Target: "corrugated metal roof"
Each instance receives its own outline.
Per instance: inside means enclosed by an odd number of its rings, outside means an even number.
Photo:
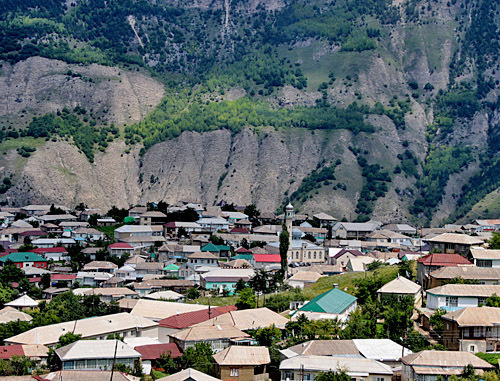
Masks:
[[[490,307],[467,307],[462,309],[445,314],[442,319],[444,319],[457,322],[459,326],[464,327],[469,327],[480,326],[484,327],[499,326],[500,324],[500,308]]]
[[[222,381],[218,379],[210,376],[197,370],[190,368],[181,371],[172,375],[158,379],[156,381],[184,381],[188,380],[201,381]]]
[[[233,305],[228,305],[230,306],[213,307],[209,310],[207,309],[179,314],[174,315],[159,321],[159,327],[165,327],[179,329],[187,328],[221,315],[230,311],[235,311],[238,309]]]
[[[460,278],[464,279],[485,280],[496,280],[500,279],[500,268],[491,267],[491,268],[471,266],[458,266],[456,267],[443,267],[430,273],[430,277],[437,279],[447,279]]]
[[[160,320],[178,314],[206,309],[209,307],[205,305],[190,304],[171,302],[140,299],[132,310],[131,312],[133,315],[146,317],[155,320]]]
[[[448,233],[444,233],[439,235],[427,240],[427,241],[431,242],[446,243],[458,244],[467,245],[479,245],[484,243],[484,241],[475,237],[469,236],[464,234]]]
[[[304,311],[311,312],[340,314],[343,312],[357,300],[357,298],[347,293],[336,288],[335,288],[317,296],[298,310],[297,312]]]
[[[116,351],[116,358],[140,358],[141,354],[120,340],[80,340],[60,348],[55,351],[59,358],[63,361],[86,359],[112,359],[115,355],[115,349]]]
[[[416,261],[425,265],[442,266],[449,266],[468,265],[472,265],[472,263],[464,257],[458,254],[449,254],[435,253],[433,254],[429,254],[419,259]]]
[[[197,326],[214,325],[216,324],[229,325],[233,326],[241,330],[245,330],[268,327],[274,324],[275,326],[280,328],[284,327],[289,320],[281,315],[274,312],[266,308],[258,308],[256,309],[252,309],[236,311],[232,311],[221,315],[201,323],[197,324]]]
[[[468,364],[472,364],[477,369],[491,369],[493,366],[473,354],[469,352],[425,350],[420,352],[409,355],[402,358],[402,362],[409,365],[414,366],[441,367],[458,367],[462,369]]]
[[[224,339],[247,338],[251,336],[242,331],[232,326],[228,325],[208,325],[206,326],[197,326],[191,327],[171,335],[170,336],[178,340],[185,341],[199,341],[219,339]]]
[[[479,248],[471,248],[471,254],[473,258],[478,259],[500,259],[500,250],[494,250]]]
[[[142,360],[152,360],[159,359],[163,353],[169,355],[173,358],[180,357],[182,354],[179,349],[175,343],[168,343],[166,344],[156,344],[137,346],[134,349],[142,355]]]
[[[245,365],[256,366],[270,363],[270,359],[269,352],[267,347],[249,346],[231,346],[212,356],[219,366],[227,366],[238,365],[242,366]]]
[[[354,344],[362,355],[367,358],[379,361],[399,361],[403,352],[403,347],[395,342],[389,339],[353,339]],[[410,350],[405,347],[404,352],[405,356],[414,353]]]
[[[372,359],[344,357],[324,356],[297,356],[292,358],[283,360],[280,365],[280,370],[293,370],[314,371],[319,371],[324,372],[331,371],[335,371],[339,369],[347,369],[347,374],[352,377],[356,375],[366,377],[370,375],[392,375],[393,373],[390,366],[381,363]]]
[[[421,286],[404,277],[399,276],[381,287],[377,292],[378,293],[402,294],[415,294],[421,290]]]
[[[426,290],[428,295],[429,294],[444,296],[465,296],[484,297],[488,297],[494,294],[500,295],[500,285],[462,284],[449,284],[441,286]]]

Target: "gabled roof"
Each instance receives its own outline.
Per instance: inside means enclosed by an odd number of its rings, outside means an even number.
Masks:
[[[180,313],[196,311],[206,309],[209,307],[205,305],[201,305],[181,303],[150,300],[140,299],[131,312],[133,315],[140,316],[156,320],[160,320]]]
[[[253,255],[256,262],[273,263],[280,263],[281,261],[281,256],[278,254],[255,254]]]
[[[400,294],[409,294],[413,295],[421,290],[421,286],[410,280],[404,277],[398,276],[398,277],[384,285],[376,293]]]
[[[55,350],[58,357],[63,361],[87,359],[111,359],[115,357],[118,359],[121,358],[140,358],[141,354],[120,340],[80,340]]]
[[[134,248],[130,245],[126,243],[118,242],[119,243],[115,243],[108,245],[108,248],[115,249],[121,248],[122,249],[132,249]]]
[[[443,267],[430,273],[430,277],[437,279],[449,279],[458,278],[476,280],[496,280],[500,279],[500,267],[489,267],[463,266],[458,266],[456,267]]]
[[[443,316],[443,319],[451,321],[455,321],[461,327],[473,327],[477,326],[484,327],[491,327],[500,325],[500,308],[490,307],[468,307],[452,312],[448,313]]]
[[[368,379],[370,374],[383,375],[392,375],[393,373],[390,366],[374,360],[360,357],[321,356],[297,356],[283,360],[280,365],[280,370],[295,370],[323,372],[339,369],[346,369],[347,374],[352,377],[358,379],[361,375],[363,379]]]
[[[37,254],[54,253],[67,253],[67,250],[63,247],[55,247],[51,248],[37,248],[29,251],[32,252],[33,252]]]
[[[448,284],[441,286],[430,289],[427,290],[427,294],[437,295],[444,296],[460,296],[483,297],[488,297],[494,294],[500,295],[500,285],[467,284]]]
[[[494,368],[493,366],[473,354],[469,352],[425,350],[420,352],[409,355],[402,358],[402,363],[414,366],[446,367],[464,368],[466,365],[470,364],[477,369],[489,369]]]
[[[499,260],[500,258],[500,250],[493,250],[481,248],[471,248],[471,256],[475,259],[482,259]]]
[[[189,259],[217,259],[219,258],[210,252],[213,250],[209,250],[204,252],[203,251],[190,254],[186,257]]]
[[[214,244],[210,242],[201,248],[201,251],[204,252],[220,252],[220,251],[219,247]]]
[[[352,249],[343,249],[341,250],[332,257],[336,259],[337,259],[347,253],[351,254],[355,256],[362,256],[364,255],[361,251]]]
[[[232,311],[224,314],[198,324],[195,326],[220,325],[228,325],[233,326],[241,330],[245,330],[268,327],[274,324],[277,328],[283,328],[289,320],[281,315],[266,308],[259,308],[255,309]]]
[[[334,217],[323,212],[313,215],[313,218],[315,218],[319,220],[331,221],[335,221],[338,220]]]
[[[436,253],[432,254],[429,254],[424,257],[418,259],[417,262],[421,263],[427,266],[449,266],[468,265],[472,265],[472,263],[464,257],[459,254],[449,254]]]
[[[344,355],[358,355],[359,351],[352,340],[311,340],[304,343],[295,345],[286,349],[287,352],[293,352],[294,355],[309,355],[321,356]]]
[[[444,233],[427,240],[428,242],[447,243],[455,244],[470,245],[480,245],[484,243],[484,241],[475,237],[469,236],[464,234],[448,233]]]
[[[32,252],[14,252],[16,253],[11,253],[5,256],[0,258],[0,262],[5,262],[9,260],[10,260],[15,263],[24,262],[46,262],[46,259]]]
[[[190,380],[199,381],[222,381],[218,379],[201,372],[192,368],[188,368],[183,370],[179,372],[163,378],[157,379],[157,381],[192,381]]]
[[[315,282],[320,278],[324,276],[318,273],[319,272],[307,271],[299,271],[287,280],[290,281],[299,281],[313,283]]]
[[[250,335],[232,326],[228,325],[208,325],[206,326],[194,326],[172,334],[169,336],[177,340],[184,341],[200,341],[220,339],[250,338]]]
[[[214,355],[213,357],[217,364],[221,366],[257,366],[271,363],[270,362],[270,356],[267,347],[249,346],[229,346],[229,347]]]
[[[340,314],[343,312],[357,300],[357,298],[347,293],[336,288],[330,290],[317,296],[298,310],[297,313],[301,311],[306,312],[312,312],[325,313]]]
[[[163,353],[169,355],[173,358],[180,357],[182,354],[175,343],[169,343],[165,344],[154,344],[138,346],[133,348],[142,355],[142,360],[155,360],[160,358]]]
[[[5,304],[6,306],[17,307],[34,307],[38,306],[38,302],[37,302],[27,295],[23,295],[15,300]]]
[[[236,306],[232,305],[227,306],[215,307],[210,308],[210,312],[208,309],[183,313],[174,315],[159,321],[159,326],[164,327],[178,329],[182,329],[190,327],[226,313],[230,311],[235,311],[237,310]]]

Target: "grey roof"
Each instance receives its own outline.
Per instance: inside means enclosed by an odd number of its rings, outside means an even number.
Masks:
[[[280,365],[279,370],[292,370],[315,371],[325,372],[340,369],[347,369],[347,374],[352,376],[361,377],[367,377],[374,374],[381,375],[392,375],[393,373],[390,366],[381,363],[371,359],[361,358],[325,356],[297,356],[292,358],[283,360]]]
[[[116,348],[116,358],[140,358],[141,354],[126,344],[119,340],[80,340],[60,348],[56,350],[56,353],[61,360],[62,361],[85,359],[111,359],[114,357]]]
[[[366,222],[368,223],[356,223],[342,222],[338,222],[333,228],[333,230],[337,230],[340,226],[342,226],[348,231],[357,231],[370,232],[376,230],[378,226],[378,224],[374,223]]]
[[[366,358],[381,361],[398,361],[403,353],[403,347],[399,344],[389,339],[353,339],[354,344],[361,354]],[[404,348],[404,356],[413,353],[410,349]]]

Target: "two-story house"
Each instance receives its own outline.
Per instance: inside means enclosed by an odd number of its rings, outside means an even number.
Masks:
[[[462,308],[469,307],[475,307],[485,305],[487,298],[491,297],[493,294],[500,295],[500,285],[488,285],[466,284],[448,284],[430,289],[427,290],[427,308],[434,310],[440,308],[442,308],[448,311],[455,311]]]

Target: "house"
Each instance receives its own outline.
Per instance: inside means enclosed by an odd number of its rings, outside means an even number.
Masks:
[[[200,274],[208,272],[214,269],[218,268],[219,264],[218,257],[209,252],[197,252],[189,255],[186,263],[182,264],[179,268],[178,274],[180,279],[188,279],[193,281],[196,283],[200,283]]]
[[[51,210],[52,205],[27,205],[28,206],[21,207],[21,213],[23,213],[29,216],[34,215],[40,213],[47,213]],[[72,210],[67,207],[62,205],[53,205],[54,206],[55,209],[60,209],[64,211],[65,212],[69,212]]]
[[[446,285],[430,289],[427,290],[427,308],[434,310],[440,308],[442,308],[448,311],[455,311],[464,307],[486,305],[486,299],[494,294],[500,295],[500,285],[488,285],[466,284],[446,284]]]
[[[115,242],[124,242],[124,239],[132,237],[150,237],[154,235],[152,226],[148,225],[124,225],[114,230],[114,238]]]
[[[428,288],[429,282],[429,274],[434,271],[443,267],[471,266],[473,266],[471,262],[462,256],[458,254],[447,254],[435,253],[422,257],[417,260],[417,282],[423,286],[424,290]]]
[[[317,272],[305,271],[299,271],[291,277],[284,281],[294,288],[298,287],[302,289],[315,283],[319,279],[324,276]]]
[[[76,241],[74,239],[70,238],[40,238],[32,241],[32,245],[33,245],[39,248],[49,248],[58,247],[62,246],[67,248],[68,247],[74,246],[76,245]]]
[[[81,227],[71,232],[71,238],[78,242],[86,242],[90,241],[92,242],[102,240],[106,239],[105,238],[105,234],[93,228],[85,228]]]
[[[40,268],[47,269],[47,260],[39,255],[32,252],[14,252],[0,258],[0,267],[4,268],[3,267],[7,261],[11,261],[19,268],[35,267]]]
[[[148,212],[147,207],[141,206],[137,206],[130,209],[129,208],[128,216],[137,219],[139,219],[141,215],[142,215]]]
[[[148,294],[144,297],[145,299],[158,300],[172,301],[179,302],[184,302],[185,298],[185,296],[183,295],[170,290],[165,290],[167,291],[160,291]]]
[[[320,241],[324,241],[326,238],[328,234],[328,229],[326,228],[320,228],[312,227],[309,223],[305,222],[300,225],[301,226],[295,227],[305,235],[303,236],[308,235],[313,236],[315,240]]]
[[[94,272],[100,272],[113,273],[117,270],[118,266],[115,264],[111,262],[107,261],[93,261],[84,265],[83,270],[82,268],[83,271]]]
[[[494,366],[476,356],[469,352],[447,351],[426,350],[419,352],[402,357],[402,373],[401,377],[402,381],[422,380],[435,381],[438,379],[448,379],[448,377],[453,375],[457,376],[462,374],[464,367],[471,364],[477,372],[493,370]]]
[[[406,296],[412,297],[417,305],[419,305],[421,301],[422,294],[422,287],[421,286],[406,278],[399,275],[395,279],[387,283],[378,290],[377,291],[379,301],[383,301],[385,299],[395,297],[399,299]]]
[[[490,307],[466,307],[456,311],[450,312],[442,316],[444,322],[442,338],[443,344],[448,350],[463,351],[474,353],[481,352],[498,352],[500,349],[500,308]]]
[[[243,259],[234,259],[227,262],[223,262],[220,264],[222,268],[253,268],[253,266],[247,260]]]
[[[124,265],[115,271],[115,277],[121,278],[125,281],[136,281],[137,278],[136,273],[136,268],[130,265]]]
[[[188,368],[176,373],[156,380],[159,381],[220,381],[222,380],[210,376],[197,370],[190,368]]]
[[[261,381],[269,379],[269,375],[267,372],[267,365],[271,363],[268,348],[257,346],[230,346],[224,350],[213,355],[216,364],[216,371],[217,377],[223,380],[254,381]]]
[[[103,282],[107,281],[113,277],[113,274],[106,272],[99,272],[81,271],[77,273],[76,279],[82,287],[83,286],[96,287],[100,286]]]
[[[7,322],[16,321],[29,321],[33,320],[31,316],[13,307],[8,306],[3,308],[0,311],[0,324],[9,323]]]
[[[278,254],[255,254],[254,253],[253,258],[255,262],[255,266],[253,266],[257,269],[264,269],[270,266],[282,265],[281,264],[281,256]]]
[[[229,294],[230,295],[234,294],[235,290],[236,283],[241,279],[246,282],[253,277],[255,273],[253,269],[219,269],[211,271],[204,274],[200,275],[200,286],[207,290],[212,290],[221,293],[224,289],[228,290]]]
[[[213,352],[217,353],[228,347],[232,343],[242,340],[248,340],[252,337],[250,335],[230,325],[209,325],[205,326],[197,326],[191,327],[169,335],[169,342],[175,343],[183,353],[188,348],[193,347],[198,343],[204,342],[210,344]]]
[[[194,222],[188,222],[176,221],[174,222],[169,222],[163,225],[165,233],[175,236],[177,236],[181,228],[187,233],[189,234],[198,233],[203,231],[203,229],[198,223]]]
[[[173,263],[170,263],[170,264],[164,267],[163,269],[163,273],[168,277],[176,278],[179,277],[179,272],[180,266],[177,265]]]
[[[475,221],[480,231],[498,231],[500,228],[500,220],[498,219],[493,219],[483,220],[479,219]]]
[[[157,365],[157,361],[164,355],[169,356],[174,359],[179,358],[182,354],[175,343],[163,343],[161,344],[154,344],[135,346],[134,349],[141,354],[143,372],[150,375],[152,367]]]
[[[30,359],[35,361],[39,361],[45,363],[48,356],[49,349],[42,345],[8,345],[4,346],[0,346],[0,360],[10,360],[14,356],[24,356]],[[5,375],[3,378],[6,380],[12,379],[9,377]]]
[[[378,224],[370,222],[362,223],[336,222],[332,229],[332,233],[333,237],[343,239],[363,239],[378,228]]]
[[[348,261],[352,258],[365,255],[359,250],[347,249],[343,249],[337,250],[330,248],[328,256],[328,264],[335,265],[339,264],[341,268],[346,268]]]
[[[161,320],[158,323],[158,338],[160,342],[169,342],[169,336],[187,328],[214,318],[231,311],[235,311],[238,309],[233,305],[229,305],[229,306],[213,307],[196,311],[182,313],[180,314],[176,314]]]
[[[167,216],[163,213],[159,211],[148,211],[140,216],[140,225],[161,225],[165,224],[167,220]]]
[[[372,380],[383,381],[391,381],[393,374],[391,367],[373,359],[367,359],[362,357],[320,356],[297,356],[283,360],[280,364],[281,380],[313,380],[318,374],[334,370],[344,369],[352,381]]]
[[[191,254],[196,252],[200,252],[200,245],[187,245],[169,244],[165,244],[159,248],[158,253],[158,260],[165,262],[171,260],[180,261],[178,262],[183,262],[187,261],[187,256]]]
[[[216,245],[210,242],[201,248],[201,252],[210,252],[215,255],[219,257],[229,257],[230,251],[230,247],[226,245]]]
[[[351,272],[363,272],[367,270],[369,264],[376,262],[376,259],[372,257],[368,256],[360,256],[358,257],[354,257],[349,259],[346,266],[346,271]]]
[[[108,245],[107,249],[109,254],[112,256],[120,257],[125,254],[129,255],[130,257],[133,256],[134,252],[134,248],[130,245],[126,243],[118,242],[119,243],[115,243]]]
[[[333,226],[336,222],[338,220],[334,217],[325,213],[322,212],[317,214],[313,215],[313,220],[317,221],[320,226],[323,227]]]
[[[38,302],[37,302],[27,295],[24,295],[10,302],[6,303],[5,302],[5,306],[15,308],[19,310],[29,310],[34,308],[38,306]]]
[[[195,284],[189,280],[175,279],[150,279],[152,280],[143,281],[139,283],[135,283],[133,286],[136,291],[142,296],[144,296],[150,293],[165,290],[173,290],[177,292],[184,292],[188,289],[195,286]]]
[[[66,249],[67,248],[61,247],[55,247],[51,248],[37,248],[29,251],[44,257],[46,260],[59,261],[68,261],[71,259],[70,258]]]
[[[41,230],[49,234],[51,233],[54,234],[58,235],[63,233],[63,229],[57,225],[50,223],[45,223],[47,224],[42,224],[40,227]]]
[[[132,299],[138,299],[138,293],[125,287],[103,287],[101,288],[81,288],[72,291],[77,295],[82,295],[86,296],[91,295],[98,295],[103,302],[108,303],[112,301],[116,301],[123,298]]]
[[[63,370],[103,370],[112,369],[116,362],[133,368],[135,362],[141,360],[141,354],[120,340],[79,340],[70,344],[57,349],[55,351],[60,365]]]
[[[51,285],[53,286],[62,287],[60,286],[67,287],[72,287],[74,283],[76,280],[77,275],[75,274],[51,274]]]
[[[452,254],[458,253],[467,257],[472,246],[478,246],[484,244],[484,240],[478,238],[463,234],[449,233],[444,233],[429,239],[423,241],[428,241],[430,251]]]
[[[392,243],[399,247],[400,246],[413,247],[413,242],[411,238],[405,235],[389,230],[377,230],[367,236],[367,241],[381,243],[381,244],[386,243]]]
[[[220,230],[224,231],[228,231],[229,229],[229,223],[226,219],[220,218],[202,218],[195,222],[199,225],[206,231],[212,233]]]
[[[454,279],[460,279],[479,282],[477,283],[482,284],[497,285],[500,281],[500,268],[467,266],[459,267],[444,267],[434,271],[429,274],[429,288],[439,287],[445,283],[449,283]]]
[[[317,296],[305,304],[291,315],[295,318],[302,314],[309,318],[310,320],[329,319],[333,319],[337,318],[343,321],[347,320],[350,313],[356,309],[357,305],[357,298],[337,288],[334,288]]]
[[[204,305],[182,303],[161,301],[140,299],[134,307],[131,312],[133,315],[143,317],[155,321],[159,321],[174,315],[184,313],[208,309],[208,306]]]
[[[473,263],[478,267],[500,267],[500,250],[492,250],[481,248],[470,248],[470,258]]]
[[[212,318],[203,322],[196,324],[196,326],[221,325],[230,325],[243,331],[251,329],[255,329],[268,327],[272,325],[276,326],[278,328],[283,329],[289,320],[283,316],[264,307],[262,308],[244,310],[232,310],[228,312]]]
[[[401,365],[401,357],[412,353],[412,351],[389,339],[354,339],[352,340],[313,340],[300,344],[296,345],[280,351],[283,358],[292,358],[298,356],[323,356],[346,357],[353,357],[364,358],[378,361],[393,368]]]
[[[388,230],[402,234],[410,235],[414,235],[417,233],[417,229],[407,224],[390,224],[382,226],[382,229],[387,230]]]
[[[101,381],[137,381],[137,377],[124,373],[116,371],[106,370],[59,370],[48,374],[43,376],[44,380],[55,381],[80,381],[84,380]],[[40,376],[33,376],[35,380],[40,380]]]
[[[164,264],[163,263],[155,262],[144,262],[140,263],[137,263],[135,268],[136,272],[136,276],[138,280],[144,279],[143,278],[147,275],[162,275],[163,273]]]
[[[83,339],[88,339],[105,340],[108,335],[114,334],[118,334],[125,337],[158,337],[157,323],[156,323],[144,317],[123,312],[121,313],[89,318],[44,326],[34,328],[4,340],[7,345],[16,344],[40,344],[52,347],[57,344],[61,335],[71,332],[77,335],[81,335]]]

